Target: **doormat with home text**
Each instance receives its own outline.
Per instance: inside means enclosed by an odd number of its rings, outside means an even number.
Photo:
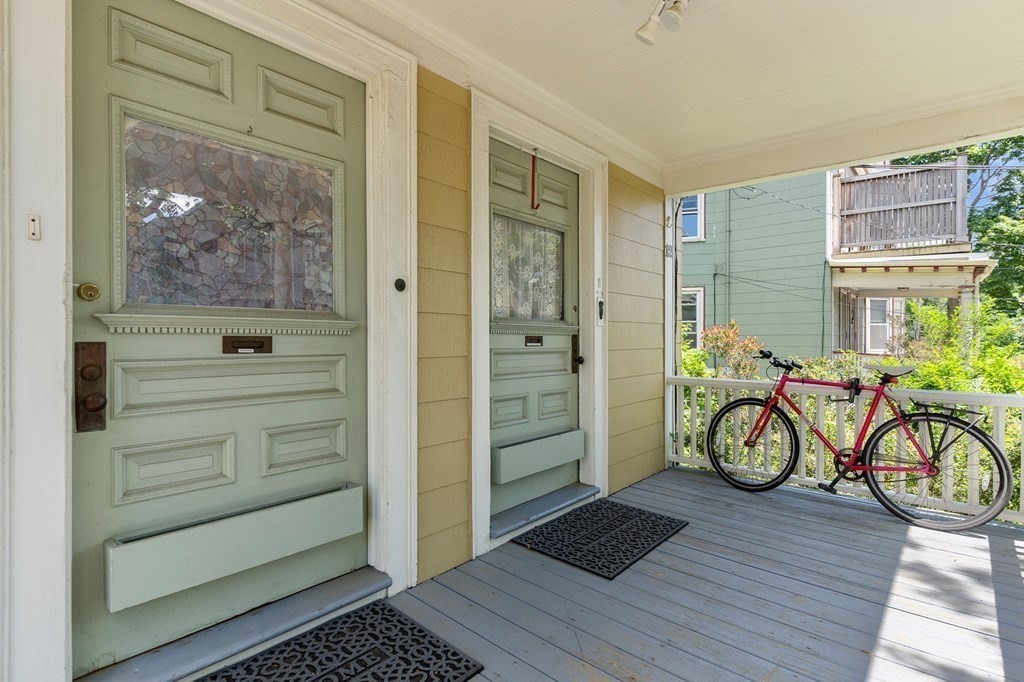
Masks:
[[[410,681],[423,682],[461,682],[471,679],[484,667],[382,600],[378,600],[203,678],[200,682],[337,682],[345,681],[372,682]]]
[[[688,521],[655,513],[606,499],[599,499],[534,528],[512,539],[516,543],[540,552],[608,579],[613,579],[660,544],[687,525]]]

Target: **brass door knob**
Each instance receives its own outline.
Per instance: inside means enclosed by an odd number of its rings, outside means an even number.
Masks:
[[[77,285],[77,294],[80,299],[87,301],[96,301],[101,295],[101,290],[96,284],[90,283],[84,283],[86,284]]]

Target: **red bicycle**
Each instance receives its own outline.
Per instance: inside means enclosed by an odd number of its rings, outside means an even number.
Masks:
[[[800,440],[794,423],[783,408],[795,413],[832,454],[837,474],[830,483],[819,483],[818,488],[834,494],[839,481],[865,481],[870,492],[888,511],[911,524],[939,530],[958,531],[977,527],[997,517],[1008,503],[1014,485],[1009,460],[989,436],[976,425],[984,418],[980,412],[912,401],[918,411],[907,413],[887,390],[914,367],[865,366],[881,375],[877,386],[862,385],[857,377],[844,383],[789,376],[792,371],[803,367],[796,360],[775,358],[770,351],[761,350],[759,356],[781,371],[768,398],[745,397],[724,404],[711,419],[706,438],[706,452],[716,472],[733,487],[753,492],[772,490],[791,476],[798,462]],[[841,450],[807,418],[785,389],[792,384],[842,389],[848,392],[843,401],[852,401],[862,393],[874,394],[852,449]],[[872,429],[878,410],[887,408],[893,417]]]

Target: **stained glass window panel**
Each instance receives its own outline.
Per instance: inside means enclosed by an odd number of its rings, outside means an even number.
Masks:
[[[333,171],[128,116],[125,127],[125,215],[126,299],[129,304],[164,304],[320,311],[334,311]]]
[[[543,321],[558,321],[564,319],[563,302],[563,263],[564,235],[559,231],[495,213],[492,219],[492,315],[494,319],[513,319]]]

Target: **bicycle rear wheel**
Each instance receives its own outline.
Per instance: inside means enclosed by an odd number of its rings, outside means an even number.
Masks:
[[[750,445],[744,443],[767,402],[757,398],[742,398],[727,403],[714,416],[709,426],[706,441],[706,451],[713,467],[724,480],[734,487],[751,492],[762,492],[777,487],[791,475],[797,463],[797,432],[792,422],[782,410],[775,406],[771,409],[767,423],[759,439]]]
[[[967,530],[982,525],[998,516],[1007,504],[1013,487],[1012,472],[1007,458],[985,432],[950,414],[916,413],[905,417],[906,429],[895,418],[885,422],[873,432],[865,447],[864,461],[867,466],[909,467],[920,464],[920,457],[908,433],[907,428],[939,470],[933,475],[917,472],[866,471],[866,481],[871,492],[885,508],[898,517],[914,525],[940,530],[953,531]]]

